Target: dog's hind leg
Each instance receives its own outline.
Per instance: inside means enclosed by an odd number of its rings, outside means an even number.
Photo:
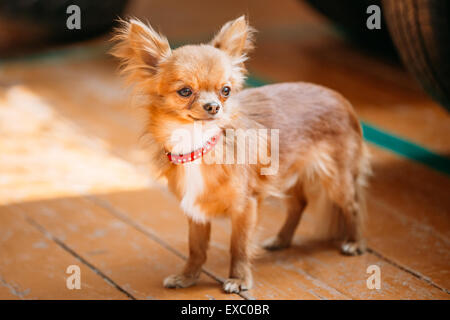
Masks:
[[[306,207],[307,203],[302,186],[301,184],[298,184],[289,190],[288,195],[286,200],[287,210],[287,216],[285,221],[282,227],[279,231],[277,235],[264,241],[263,244],[263,248],[270,250],[277,250],[289,247],[290,246],[296,229],[300,221],[305,207]]]
[[[336,209],[336,214],[340,215],[338,218],[342,220],[344,228],[344,240],[341,245],[341,252],[346,255],[358,255],[364,253],[366,249],[366,243],[364,238],[365,208],[363,189],[360,185],[359,187],[357,180],[348,172],[343,173],[331,184],[326,185],[326,189],[329,197]]]

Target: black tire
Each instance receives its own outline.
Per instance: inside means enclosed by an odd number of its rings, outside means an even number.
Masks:
[[[391,36],[405,66],[412,72],[428,93],[448,110],[450,110],[450,1],[434,0],[382,0],[383,11]]]

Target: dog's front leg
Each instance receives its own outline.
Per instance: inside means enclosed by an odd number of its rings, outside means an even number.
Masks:
[[[251,258],[253,249],[252,242],[252,237],[256,226],[257,218],[257,202],[255,199],[251,198],[247,203],[244,210],[234,211],[231,216],[232,224],[231,247],[231,255],[230,278],[224,282],[224,290],[229,293],[238,293],[243,290],[251,289],[253,282],[251,270]]]
[[[195,284],[201,272],[201,269],[206,260],[210,237],[210,222],[202,223],[198,223],[189,218],[189,257],[183,270],[180,274],[171,275],[164,280],[164,286],[168,288],[183,288],[191,286]]]

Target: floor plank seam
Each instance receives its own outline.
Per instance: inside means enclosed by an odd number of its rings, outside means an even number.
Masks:
[[[91,195],[85,195],[84,197],[88,200],[100,206],[115,217],[126,223],[137,230],[145,235],[166,249],[180,258],[186,261],[187,257],[172,247],[167,243],[156,235],[133,220],[129,218],[127,214],[112,205],[107,201]],[[211,272],[204,268],[202,268],[202,272],[214,280],[221,284],[225,281],[220,277]],[[237,294],[245,300],[255,300],[255,298],[244,292],[241,292]]]
[[[348,300],[353,300],[353,297],[349,296],[345,293],[331,286],[325,282],[317,278],[304,270],[300,268],[295,267],[288,264],[282,263],[277,263],[280,267],[286,270],[290,270],[302,275],[309,280],[313,281],[311,282],[316,282],[317,287],[323,288],[331,293],[342,295],[344,297]],[[310,293],[316,296],[320,299],[322,300],[326,300],[328,299],[313,291]]]
[[[410,274],[416,278],[420,280],[425,282],[430,285],[450,295],[450,290],[447,289],[440,286],[427,277],[415,271],[403,266],[396,262],[384,256],[380,253],[377,251],[373,249],[368,247],[366,251],[372,254],[386,262],[399,269]]]
[[[0,275],[0,286],[6,287],[10,292],[12,295],[16,296],[21,300],[27,300],[25,297],[24,292],[22,292],[16,288],[15,287],[14,285],[9,283]]]
[[[68,246],[62,241],[49,232],[42,226],[37,222],[26,214],[24,214],[25,220],[29,223],[34,227],[46,237],[56,243],[61,248],[66,251],[88,267],[95,273],[100,276],[103,280],[124,294],[132,300],[138,300],[133,295],[124,289],[113,280],[76,252]]]
[[[399,219],[401,223],[405,224],[411,224],[415,228],[420,229],[425,232],[433,235],[437,238],[443,241],[446,245],[450,245],[450,239],[446,237],[442,233],[438,231],[433,227],[429,225],[419,221],[417,218],[413,218],[405,214],[401,211],[396,209],[390,205],[380,198],[373,197],[369,196],[372,200],[382,207],[389,213]]]

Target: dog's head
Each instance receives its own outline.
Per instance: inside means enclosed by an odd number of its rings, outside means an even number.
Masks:
[[[124,73],[128,75],[128,81],[151,98],[151,108],[158,108],[158,111],[188,121],[202,121],[220,119],[227,110],[227,99],[242,88],[246,71],[244,65],[248,53],[253,47],[253,31],[243,15],[235,20],[226,23],[212,41],[206,44],[194,45],[187,45],[171,50],[168,40],[157,32],[151,27],[135,19],[124,22],[114,38],[118,42],[111,53],[122,60]]]

